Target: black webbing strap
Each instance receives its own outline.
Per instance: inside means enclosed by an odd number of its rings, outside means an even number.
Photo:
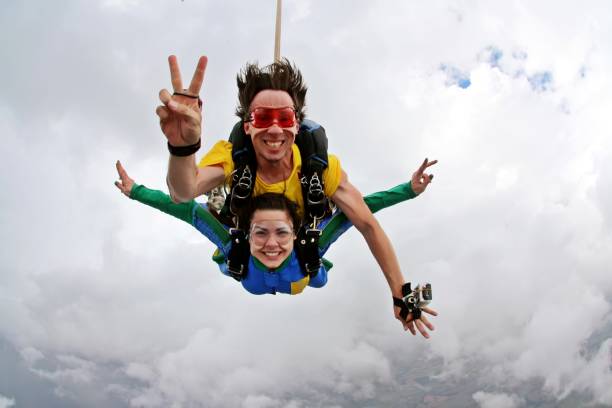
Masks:
[[[319,252],[318,242],[322,232],[320,229],[315,228],[311,228],[307,225],[303,225],[299,230],[297,236],[296,254],[302,270],[304,274],[310,276],[311,279],[315,277],[322,265],[322,261]]]
[[[315,122],[308,120],[304,120],[301,125],[299,133],[297,134],[295,142],[299,149],[302,159],[302,163],[300,179],[301,183],[306,217],[321,219],[329,213],[329,202],[324,191],[323,173],[328,165],[328,140],[324,128]]]
[[[247,235],[242,229],[231,228],[230,231],[231,245],[227,259],[228,272],[230,276],[239,281],[246,278],[248,270],[248,265],[250,253],[249,244],[247,239]]]
[[[243,209],[248,202],[252,194],[256,175],[256,160],[254,151],[250,137],[244,131],[243,122],[238,122],[234,126],[230,135],[229,140],[232,144],[232,158],[235,170],[230,181],[230,191],[226,198],[225,204],[220,212],[220,217],[223,223],[229,226],[235,226],[232,220],[242,207]]]
[[[407,300],[407,298],[412,299],[414,298],[408,296],[412,294],[411,283],[409,282],[402,285],[402,298],[393,297],[393,305],[400,308],[400,317],[405,321],[410,313],[412,313],[412,319],[415,320],[421,318],[421,309],[417,307],[413,302]]]
[[[296,252],[303,272],[312,278],[316,276],[322,264],[318,244],[322,232],[317,227],[316,222],[330,213],[329,201],[324,190],[323,172],[328,167],[328,140],[324,128],[315,122],[305,119],[301,124],[295,142],[299,149],[302,160],[300,175],[300,180],[304,205],[304,217],[303,224],[298,232]]]

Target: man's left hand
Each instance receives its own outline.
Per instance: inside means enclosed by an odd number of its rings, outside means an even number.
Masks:
[[[415,336],[417,329],[425,339],[430,337],[428,330],[433,332],[434,328],[433,325],[424,314],[425,313],[429,314],[433,316],[437,316],[438,314],[436,311],[428,307],[421,307],[421,316],[417,319],[413,319],[412,313],[409,313],[405,321],[401,318],[400,313],[400,308],[395,306],[394,310],[396,318],[401,321],[403,325],[405,330],[409,331]]]

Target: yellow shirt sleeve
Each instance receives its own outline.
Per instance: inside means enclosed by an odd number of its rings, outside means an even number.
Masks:
[[[208,151],[200,161],[198,165],[199,168],[216,165],[222,165],[223,167],[226,178],[231,174],[234,169],[234,164],[232,158],[232,144],[225,140],[220,140]]]
[[[324,184],[325,193],[327,197],[331,197],[336,191],[340,183],[341,179],[341,175],[342,171],[339,159],[335,155],[329,154],[328,157],[328,165],[327,169],[323,172]]]

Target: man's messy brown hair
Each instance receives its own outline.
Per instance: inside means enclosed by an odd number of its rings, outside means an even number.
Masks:
[[[307,87],[303,80],[302,75],[298,68],[287,59],[283,59],[267,66],[261,67],[256,63],[248,63],[237,76],[238,95],[239,103],[236,110],[236,115],[244,121],[250,120],[250,104],[255,97],[260,91],[269,89],[286,91],[291,97],[293,101],[297,120],[301,122],[305,116],[305,99]]]

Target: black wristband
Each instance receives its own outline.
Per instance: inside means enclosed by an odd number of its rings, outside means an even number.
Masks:
[[[180,157],[184,157],[189,156],[193,154],[198,151],[201,146],[201,138],[196,143],[191,145],[185,146],[173,146],[168,142],[167,146],[169,151],[171,155]]]
[[[199,108],[201,109],[203,104],[202,101],[198,95],[192,95],[186,92],[174,92],[173,95],[178,95],[186,97],[193,99],[197,99]],[[185,91],[187,91],[186,89]]]

